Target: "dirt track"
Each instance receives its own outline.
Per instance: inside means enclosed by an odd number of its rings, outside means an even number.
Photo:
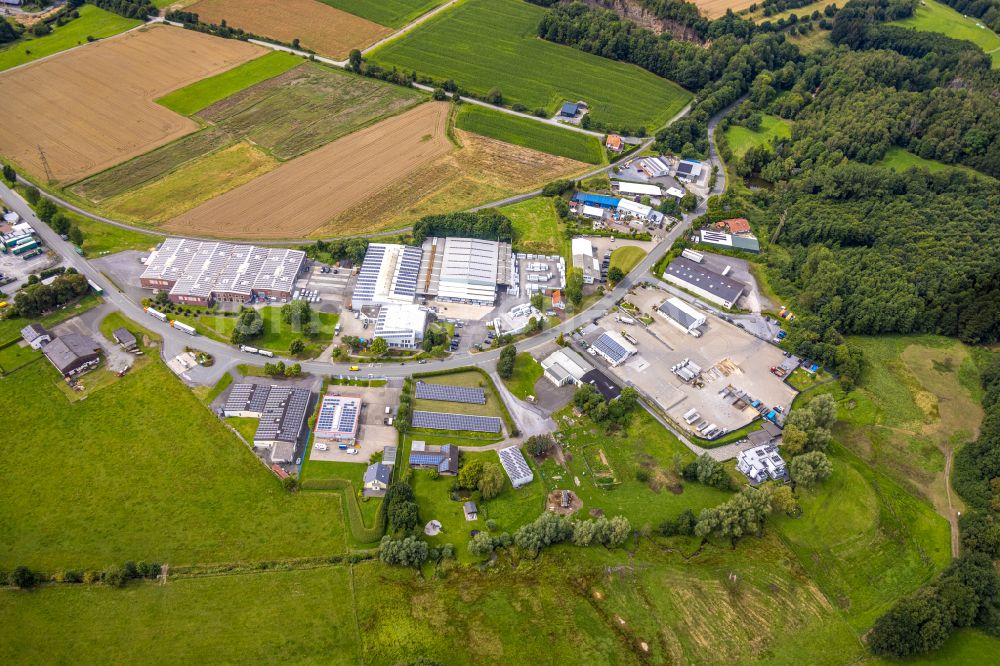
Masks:
[[[307,235],[347,209],[452,149],[446,133],[449,104],[441,102],[431,102],[342,138],[303,156],[285,163],[274,171],[195,208],[167,222],[162,229],[173,233],[266,239],[281,239]]]
[[[317,0],[283,0],[279,3],[272,0],[201,0],[185,9],[198,14],[201,21],[219,24],[223,19],[231,26],[288,43],[299,38],[302,46],[325,56],[344,59],[352,49],[365,47],[390,34],[392,30],[362,18],[334,8]]]
[[[217,39],[197,32],[162,25],[148,27],[95,43],[0,75],[0,99],[15,102],[5,106],[4,122],[0,124],[0,152],[37,177],[46,176],[37,149],[42,146],[55,180],[64,183],[73,182],[166,143],[198,128],[194,122],[154,103],[154,99],[193,82],[231,68],[264,53],[264,49],[241,41]]]

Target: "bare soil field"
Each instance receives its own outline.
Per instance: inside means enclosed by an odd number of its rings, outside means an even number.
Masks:
[[[319,237],[355,234],[367,230],[397,228],[412,222],[422,216],[458,210],[538,188],[549,181],[581,173],[594,167],[585,163],[547,154],[456,129],[455,134],[463,146],[413,171],[332,219],[330,223],[317,230],[313,235]]]
[[[704,16],[710,19],[716,19],[725,15],[728,9],[738,12],[755,4],[755,0],[692,0]]]
[[[368,46],[391,33],[391,29],[332,7],[316,0],[283,0],[279,3],[272,0],[201,0],[186,9],[197,14],[202,21],[217,24],[224,20],[231,26],[288,43],[298,38],[301,45],[322,55],[335,58],[346,58],[351,49]]]
[[[54,57],[0,74],[0,99],[17,100],[17,104],[9,105],[0,128],[0,153],[36,177],[45,175],[38,148],[44,151],[54,182],[67,183],[107,168],[196,130],[198,124],[157,104],[153,100],[173,90],[228,69],[260,55],[264,49],[241,41],[220,39],[192,31],[161,25],[132,31],[115,38],[99,41]]]
[[[308,154],[285,163],[273,171],[223,195],[209,201],[167,222],[162,228],[169,232],[261,239],[280,239],[306,236],[322,226],[340,213],[366,199],[383,188],[449,151],[453,147],[447,137],[448,103],[427,103],[404,113],[337,140]]]

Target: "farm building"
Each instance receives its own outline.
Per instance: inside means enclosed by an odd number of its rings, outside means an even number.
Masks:
[[[752,448],[740,452],[737,458],[737,469],[745,475],[755,485],[771,479],[778,480],[787,480],[788,476],[785,463],[778,451],[777,446],[768,445]]]
[[[380,306],[376,320],[374,336],[384,338],[391,348],[404,349],[414,349],[418,348],[423,339],[427,324],[428,312],[424,307],[412,304],[388,304]]]
[[[513,273],[513,260],[511,244],[502,242],[458,237],[440,238],[431,237],[424,241],[417,285],[418,294],[443,301],[487,305],[493,305],[496,300],[498,286],[510,286]]]
[[[43,353],[56,369],[64,376],[73,376],[84,372],[96,366],[100,360],[100,345],[90,338],[77,334],[69,334],[52,339],[42,349]]]
[[[254,246],[176,238],[168,238],[150,255],[140,279],[141,286],[147,289],[168,291],[169,300],[174,303],[208,306],[217,301],[247,303],[256,297],[284,301],[291,298],[295,281],[301,268],[306,254],[298,250],[266,248]]]
[[[577,103],[566,102],[561,107],[559,113],[559,117],[570,118],[575,118],[580,109],[580,105]]]
[[[637,169],[641,171],[651,178],[656,178],[668,176],[670,171],[669,164],[663,159],[659,157],[651,157],[640,160],[637,165]]]
[[[620,334],[614,331],[604,331],[592,344],[591,348],[598,354],[604,358],[613,366],[618,366],[637,352],[637,349]]]
[[[706,323],[705,316],[677,297],[672,297],[665,300],[656,310],[669,322],[685,332],[700,337],[699,327]]]
[[[118,327],[112,333],[112,337],[114,338],[115,342],[127,350],[134,349],[137,345],[137,340],[134,334],[124,327]]]
[[[530,467],[526,461],[518,446],[513,446],[501,449],[498,452],[501,464],[509,477],[514,488],[519,488],[533,481],[533,473]]]
[[[600,264],[594,254],[593,246],[590,240],[583,238],[573,238],[571,242],[571,249],[574,267],[580,269],[583,274],[583,280],[585,284],[593,284],[596,280],[600,279],[601,274],[600,269]]]
[[[596,369],[592,369],[585,374],[582,379],[582,383],[594,386],[606,401],[610,402],[617,399],[621,394],[621,388],[604,373]]]
[[[453,475],[458,474],[459,464],[459,449],[456,445],[447,444],[437,447],[429,447],[422,441],[412,441],[411,450],[408,463],[411,468],[417,468],[436,469],[439,473]]]
[[[254,447],[270,449],[270,459],[272,463],[288,463],[293,461],[295,452],[306,421],[311,394],[306,389],[279,387],[275,386],[270,388],[253,441]]]
[[[689,182],[697,180],[701,174],[702,170],[702,166],[701,163],[693,160],[683,160],[679,162],[675,176],[682,181]]]
[[[747,234],[733,235],[718,231],[702,229],[700,232],[700,241],[704,243],[748,251],[754,253],[759,253],[760,249],[760,245],[758,239],[751,234]]]
[[[352,297],[352,309],[358,310],[365,304],[413,303],[416,293],[417,281],[422,255],[422,249],[396,244],[370,243],[360,270]]]
[[[594,369],[581,355],[569,348],[560,348],[541,361],[544,376],[556,386],[563,386],[569,384],[582,385],[584,376],[590,371]]]
[[[363,480],[363,491],[366,496],[381,496],[388,488],[391,476],[391,468],[387,465],[380,463],[375,463],[367,466]]]
[[[619,153],[623,150],[624,143],[620,135],[608,134],[606,141],[606,148],[612,152]]]
[[[722,306],[728,308],[732,307],[742,295],[746,289],[745,285],[725,276],[710,270],[683,256],[674,259],[667,267],[663,277],[668,281]]]
[[[654,196],[658,197],[662,195],[662,190],[658,185],[620,181],[613,182],[620,194],[627,195]]]
[[[32,350],[37,350],[52,340],[52,335],[45,327],[37,323],[33,323],[26,326],[21,329],[21,336],[24,341],[28,343]]]
[[[357,436],[362,403],[361,398],[328,394],[322,397],[314,433],[317,439],[327,439],[342,442],[353,443]]]
[[[616,209],[621,198],[605,195],[592,194],[583,192],[577,192],[572,196],[572,201],[584,205],[598,207],[610,210]]]

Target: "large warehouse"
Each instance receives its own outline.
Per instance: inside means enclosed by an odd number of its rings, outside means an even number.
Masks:
[[[179,238],[169,238],[147,259],[146,268],[140,277],[142,288],[167,291],[172,303],[207,306],[217,301],[245,303],[255,298],[267,298],[282,301],[291,299],[295,282],[306,254],[299,250],[267,248],[221,242],[210,242]]]
[[[706,323],[706,316],[676,297],[670,297],[656,309],[666,320],[683,331],[697,337],[701,335],[699,327]]]
[[[442,301],[491,306],[496,302],[498,286],[510,286],[513,262],[511,244],[479,239],[451,237],[447,238],[432,237],[425,240],[422,247],[422,257],[416,293]]]
[[[357,310],[366,304],[413,303],[417,288],[417,277],[421,262],[422,250],[418,248],[396,244],[370,243],[368,247],[362,266],[358,275],[355,289],[352,295],[352,309]]]
[[[683,256],[674,259],[667,267],[663,276],[666,280],[692,292],[697,295],[728,308],[732,307],[746,290],[746,286],[728,277],[710,270]]]
[[[379,309],[375,324],[374,337],[385,339],[390,348],[405,349],[415,349],[419,347],[423,339],[427,324],[428,312],[424,307],[412,304],[394,304],[382,305]]]
[[[353,443],[357,436],[362,403],[360,398],[328,394],[322,397],[314,433],[317,439],[324,439],[335,440],[339,442]]]
[[[302,389],[244,383],[232,385],[223,408],[224,415],[260,419],[253,440],[254,447],[269,449],[271,463],[287,463],[292,461],[307,417],[310,398],[309,390]]]

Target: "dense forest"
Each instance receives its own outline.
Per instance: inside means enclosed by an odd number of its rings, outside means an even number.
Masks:
[[[441,236],[454,236],[506,242],[511,242],[513,238],[513,226],[509,218],[493,208],[476,212],[466,212],[425,216],[414,224],[412,233],[414,244],[421,244],[426,237]]]
[[[106,10],[128,18],[144,20],[149,16],[155,16],[159,15],[159,11],[155,6],[151,0],[86,0],[92,4]],[[75,4],[82,4],[82,2],[78,2]]]

